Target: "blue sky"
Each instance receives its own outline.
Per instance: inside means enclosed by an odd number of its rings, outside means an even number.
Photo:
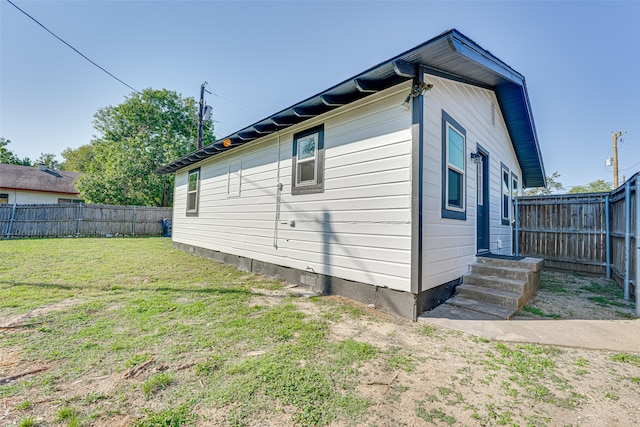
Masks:
[[[430,2],[354,2],[82,1],[31,1],[11,0],[67,42],[134,88],[166,88],[197,99],[201,82],[207,81],[214,95],[206,95],[206,102],[214,107],[215,131],[220,138],[419,44],[452,27],[459,30],[525,76],[547,174],[558,171],[566,188],[600,179],[612,182],[612,167],[605,167],[605,159],[611,156],[611,131],[628,131],[619,145],[620,175],[630,176],[640,169],[640,1],[614,2]],[[132,91],[96,68],[34,23],[5,0],[0,0],[0,135],[13,141],[10,147],[21,157],[37,158],[44,151],[59,155],[63,149],[89,143],[94,135],[93,114],[102,107],[121,103]]]

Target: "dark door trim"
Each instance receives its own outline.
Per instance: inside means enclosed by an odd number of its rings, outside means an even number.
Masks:
[[[490,252],[490,222],[489,217],[490,213],[489,180],[489,152],[479,144],[477,144],[477,151],[480,156],[481,161],[476,167],[476,230],[477,236],[476,243],[477,253],[481,254]]]

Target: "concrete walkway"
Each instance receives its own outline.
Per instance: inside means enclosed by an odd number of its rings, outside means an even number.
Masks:
[[[640,353],[640,319],[630,320],[531,320],[527,319],[505,320],[457,319],[432,316],[419,317],[419,321],[445,327],[478,336],[493,340],[522,343],[532,343],[568,347],[623,352]]]

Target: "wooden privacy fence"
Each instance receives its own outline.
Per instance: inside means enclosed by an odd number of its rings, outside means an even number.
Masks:
[[[594,194],[576,194],[520,197],[516,199],[516,226],[515,240],[516,250],[519,254],[544,258],[546,266],[594,273],[605,273],[606,265],[607,216],[604,203],[609,193],[596,193]]]
[[[172,208],[105,205],[97,204],[38,204],[10,205],[0,205],[0,238],[53,237],[125,236],[160,236],[162,232],[162,219],[171,218]]]
[[[637,292],[640,280],[640,174],[635,175],[623,185],[609,193],[574,194],[520,197],[515,200],[515,254],[545,258],[545,266],[585,272],[604,274],[622,284],[627,299],[633,289],[630,285],[635,283]]]

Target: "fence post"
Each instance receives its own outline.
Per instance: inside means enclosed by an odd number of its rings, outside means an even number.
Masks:
[[[636,213],[635,223],[636,227],[635,234],[635,247],[636,245],[635,254],[635,297],[636,317],[640,317],[640,174],[636,174],[635,181],[635,191]]]
[[[515,256],[519,256],[519,217],[518,206],[519,208],[518,198],[515,198],[515,207],[514,211],[515,215],[514,222],[515,220]]]
[[[605,227],[606,231],[605,238],[606,264],[606,278],[611,280],[611,230],[610,207],[610,194],[607,194],[605,198]]]
[[[17,204],[15,201],[14,203],[10,220],[8,227],[7,234],[7,239],[9,239],[11,235],[12,227],[12,226],[14,222],[17,205]]]
[[[136,206],[133,206],[132,215],[132,237],[135,237],[135,232],[136,214]]]
[[[80,204],[79,206],[78,213],[76,231],[76,237],[80,237],[80,226],[82,218],[83,208],[83,204]]]
[[[625,210],[624,214],[625,220],[624,253],[624,300],[630,300],[630,255],[631,245],[630,241],[631,233],[631,191],[630,181],[625,182]]]

